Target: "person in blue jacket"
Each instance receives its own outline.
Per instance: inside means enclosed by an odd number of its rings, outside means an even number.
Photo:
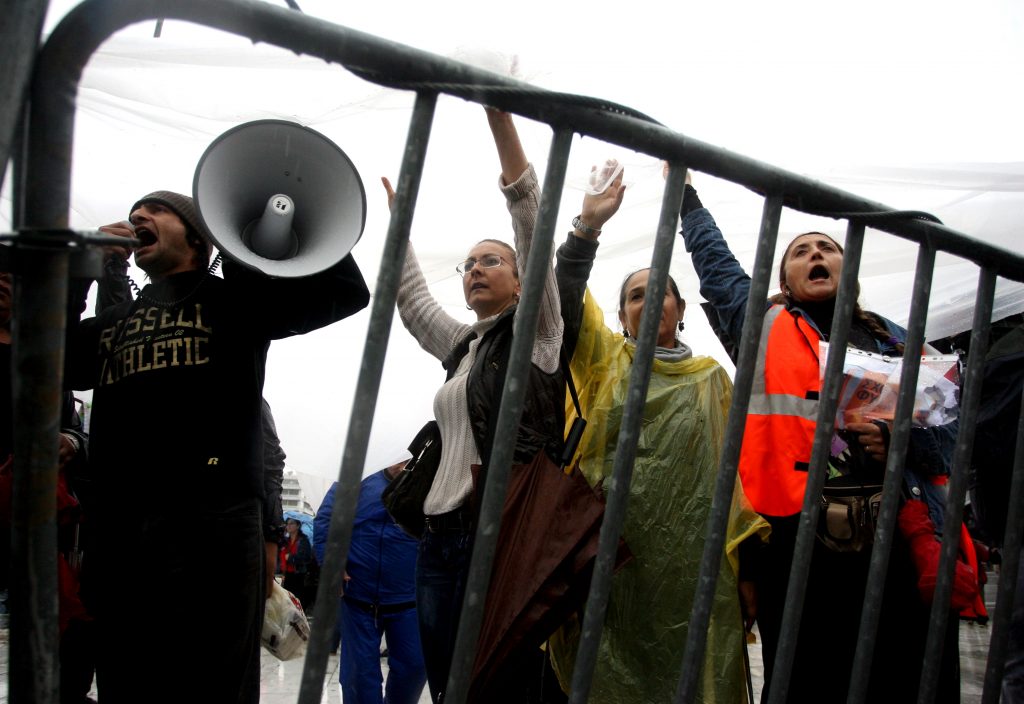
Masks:
[[[362,482],[352,532],[339,615],[341,645],[339,678],[345,704],[416,704],[426,682],[426,672],[421,648],[415,605],[415,568],[419,541],[406,535],[393,521],[381,501],[382,491],[412,456],[404,449],[384,469],[368,476]],[[314,554],[320,564],[323,560],[337,485],[336,481],[327,492],[314,520]],[[383,677],[380,665],[382,635],[387,637],[389,675],[382,694]]]

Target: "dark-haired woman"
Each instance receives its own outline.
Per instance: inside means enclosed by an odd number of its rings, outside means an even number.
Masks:
[[[474,489],[471,465],[480,465],[487,447],[491,416],[499,411],[493,402],[500,397],[521,288],[519,273],[528,257],[540,195],[537,177],[524,152],[510,114],[487,109],[487,117],[501,162],[500,186],[511,215],[516,248],[497,240],[483,239],[473,246],[457,267],[467,307],[475,313],[476,321],[469,325],[449,316],[431,295],[410,242],[396,302],[403,323],[422,347],[443,362],[450,376],[434,398],[434,411],[441,435],[442,457],[424,507],[427,527],[421,539],[417,564],[417,612],[431,696],[438,703],[447,683],[471,554],[476,519],[471,503]],[[533,343],[527,389],[513,458],[515,464],[527,464],[543,451],[556,458],[561,451],[564,429],[564,380],[558,366],[562,327],[553,268],[544,279],[537,333]],[[533,701],[527,679],[510,677],[502,691],[488,696],[486,701]],[[390,199],[395,196],[389,183],[383,180]]]
[[[789,573],[812,447],[819,389],[819,340],[828,340],[843,259],[843,248],[825,233],[809,232],[796,237],[785,250],[779,270],[780,293],[770,301],[761,333],[762,342],[738,470],[748,499],[773,527],[769,544],[760,553],[756,575],[757,622],[763,639],[766,700],[779,639]],[[789,701],[846,701],[871,552],[869,545],[858,551],[837,552],[816,539],[789,693]],[[898,533],[893,544],[877,636],[875,643],[868,701],[914,701],[918,688],[930,607],[917,595],[915,570],[906,543]],[[686,184],[682,208],[682,234],[701,283],[700,293],[711,303],[726,335],[740,341],[751,283],[691,185]],[[826,486],[878,492],[888,449],[888,429],[873,423],[850,424],[833,442]],[[888,320],[856,307],[849,336],[851,347],[901,357],[906,332]],[[948,442],[951,430],[947,428],[913,429],[907,460],[908,469],[922,476],[948,473]],[[939,698],[945,701],[958,701],[957,622],[953,616],[947,633]]]
[[[590,696],[597,703],[671,701],[676,688],[699,571],[732,388],[727,372],[711,357],[698,356],[678,337],[686,305],[670,276],[663,300],[654,302],[661,310],[656,349],[633,470],[623,536],[635,558],[614,576]],[[557,276],[564,320],[566,346],[587,426],[580,447],[580,470],[595,485],[611,476],[636,345],[636,337],[648,287],[649,269],[628,274],[619,290],[619,332],[607,328],[602,311],[586,287],[596,255],[600,231],[618,208],[624,192],[620,176],[603,194],[586,196],[575,229],[557,251]],[[748,506],[737,483],[727,537],[727,546],[716,590],[699,702],[740,703],[746,701],[743,650],[744,628],[739,597],[739,545],[768,531],[765,522]],[[564,688],[569,685],[579,633],[576,621],[563,628],[551,643],[552,658]]]
[[[311,612],[312,604],[310,600],[311,595],[306,585],[309,571],[313,562],[313,554],[310,541],[302,531],[300,522],[294,518],[289,518],[284,525],[286,533],[282,541],[279,552],[279,565],[283,576],[282,587],[298,598],[305,611]]]

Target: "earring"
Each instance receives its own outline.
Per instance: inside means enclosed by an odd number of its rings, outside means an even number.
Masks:
[[[684,329],[684,321],[680,320],[677,326],[679,331],[682,332]]]
[[[468,310],[473,310],[472,308],[468,303],[466,306],[467,311]]]
[[[628,331],[624,329],[623,328],[622,334],[624,338],[628,339],[630,336]]]

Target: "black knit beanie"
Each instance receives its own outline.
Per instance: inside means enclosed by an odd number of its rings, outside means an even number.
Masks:
[[[198,215],[192,198],[175,192],[161,190],[153,192],[140,198],[130,209],[129,216],[144,203],[157,203],[168,207],[176,214],[196,233],[201,237],[205,245],[207,258],[212,254],[213,245],[206,229],[203,225]]]

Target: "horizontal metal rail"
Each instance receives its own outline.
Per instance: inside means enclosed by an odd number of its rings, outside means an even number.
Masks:
[[[34,136],[31,142],[29,189],[32,216],[48,220],[36,224],[61,227],[69,209],[70,171],[56,168],[49,198],[37,178],[55,166],[69,166],[75,101],[80,73],[96,48],[118,30],[137,22],[161,18],[191,21],[335,63],[385,84],[399,80],[407,88],[424,84],[446,87],[444,92],[599,139],[676,162],[763,193],[785,194],[787,207],[811,213],[873,213],[893,211],[892,208],[790,172],[680,134],[661,125],[616,111],[596,109],[592,100],[580,98],[578,104],[559,94],[351,29],[317,20],[304,14],[249,0],[146,0],[130,3],[113,0],[88,0],[72,10],[51,35],[38,60],[37,74],[32,93]],[[871,223],[873,228],[934,247],[995,270],[1003,277],[1024,282],[1024,256],[975,239],[951,228],[922,220],[898,218]],[[49,144],[39,144],[42,133],[51,138]]]

